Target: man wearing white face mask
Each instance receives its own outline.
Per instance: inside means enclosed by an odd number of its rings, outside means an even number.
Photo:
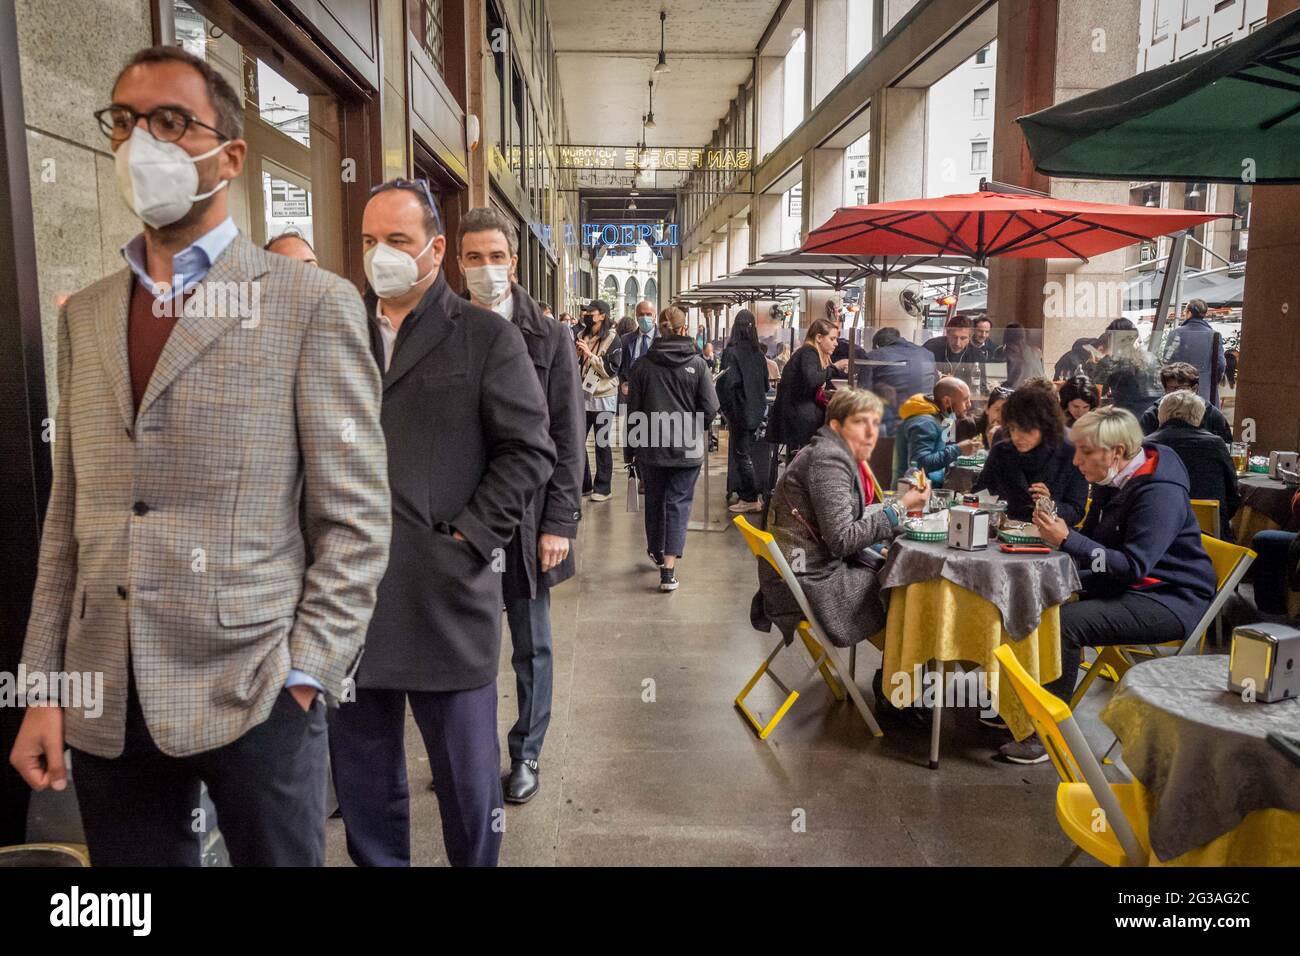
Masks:
[[[53,449],[53,479],[23,660],[31,671],[99,672],[105,676],[104,711],[93,720],[76,706],[29,708],[10,760],[35,790],[66,787],[65,742],[75,752],[75,785],[89,852],[95,865],[200,865],[203,833],[190,825],[205,783],[234,864],[323,865],[326,764],[325,707],[338,705],[361,648],[387,557],[391,520],[380,412],[380,378],[368,351],[363,303],[350,283],[330,273],[259,249],[239,234],[227,211],[227,186],[244,165],[243,101],[207,63],[175,47],[158,47],[137,54],[117,78],[110,105],[96,113],[113,153],[121,194],[146,228],[123,248],[124,268],[66,300],[59,319],[59,404]]]
[[[552,684],[552,645],[550,619],[550,589],[577,573],[572,544],[580,517],[585,417],[576,356],[568,330],[549,317],[513,278],[517,264],[517,240],[514,226],[504,215],[488,207],[470,210],[460,219],[458,241],[459,263],[472,303],[507,318],[521,331],[546,400],[550,434],[557,452],[555,471],[540,488],[509,547],[503,579],[504,600],[513,646],[512,665],[515,672],[519,717],[507,736],[512,769],[504,784],[506,802],[523,804],[534,796],[538,788],[538,762],[550,716]]]
[[[496,684],[501,632],[502,574],[510,565],[509,545],[538,490],[546,485],[556,461],[545,397],[521,332],[514,324],[455,295],[440,270],[447,244],[436,205],[425,181],[399,179],[377,186],[365,208],[362,227],[373,355],[383,374],[383,419],[394,513],[391,553],[357,675],[356,699],[339,708],[330,723],[331,764],[350,856],[358,865],[405,866],[410,864],[409,804],[404,733],[408,705],[423,737],[438,799],[446,853],[452,865],[496,865],[500,848],[502,799]]]

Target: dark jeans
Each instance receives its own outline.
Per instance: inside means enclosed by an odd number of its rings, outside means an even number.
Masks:
[[[596,476],[593,484],[590,467],[590,459],[584,454],[583,494],[591,492],[607,494],[611,491],[613,466],[612,442],[614,430],[618,427],[616,413],[604,411],[586,411],[586,431],[584,437],[595,429],[596,435],[595,451],[596,465]]]
[[[496,722],[496,681],[475,689],[440,692],[360,688],[354,701],[343,703],[331,717],[329,736],[331,766],[351,859],[359,866],[410,866],[409,794],[404,739],[407,700],[426,747],[438,801],[445,851],[452,866],[496,866],[503,832],[503,807]]]
[[[701,466],[677,468],[648,465],[638,462],[637,470],[645,487],[644,518],[648,551],[658,555],[682,557],[695,485]]]
[[[1068,702],[1076,687],[1082,648],[1121,644],[1158,644],[1185,638],[1184,626],[1175,614],[1151,597],[1135,591],[1129,591],[1115,597],[1093,598],[1062,605],[1060,611],[1061,649],[1062,672],[1060,677],[1045,688],[1060,699]]]
[[[751,502],[758,500],[759,494],[751,452],[756,431],[732,426],[729,430],[729,453],[731,461],[731,469],[735,477],[735,489],[742,501]]]
[[[1272,614],[1287,614],[1287,577],[1290,548],[1297,535],[1293,532],[1266,530],[1257,533],[1252,540],[1251,549],[1257,552],[1258,558],[1253,567],[1254,593],[1257,607],[1262,612]]]
[[[93,866],[199,866],[204,833],[217,823],[234,866],[323,866],[325,854],[325,812],[327,752],[325,701],[318,695],[309,711],[304,711],[287,689],[280,691],[269,718],[230,744],[188,757],[170,757],[158,749],[148,731],[133,683],[129,687],[124,751],[118,758],[106,759],[74,749],[71,770]],[[200,820],[200,782],[206,783],[219,820]]]
[[[552,638],[550,620],[550,588],[538,585],[536,598],[515,598],[506,600],[506,612],[513,648],[511,663],[515,673],[519,716],[508,735],[508,748],[512,760],[538,760],[551,714],[553,673]]]

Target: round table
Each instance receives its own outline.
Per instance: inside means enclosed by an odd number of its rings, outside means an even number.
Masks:
[[[1033,732],[1032,724],[1014,693],[998,694],[1000,668],[993,652],[1002,644],[1010,644],[1022,665],[1040,682],[1048,682],[1061,675],[1059,608],[1081,585],[1073,559],[1058,550],[1044,555],[1004,554],[996,541],[978,552],[949,549],[945,543],[923,543],[900,537],[890,547],[887,561],[880,575],[882,592],[888,595],[887,621],[883,639],[882,682],[893,703],[936,703],[926,691],[922,669],[929,661],[938,662],[942,680],[942,662],[970,662],[984,670],[987,693],[1017,740]],[[934,719],[930,765],[937,766],[938,718]]]
[[[1139,664],[1127,672],[1100,716],[1122,743],[1124,761],[1142,790],[1139,808],[1147,813],[1146,826],[1154,863],[1184,865],[1300,865],[1300,770],[1266,740],[1270,730],[1294,734],[1300,731],[1300,699],[1269,703],[1248,702],[1228,690],[1228,656],[1168,656]]]
[[[1274,530],[1287,527],[1291,519],[1291,502],[1297,490],[1297,486],[1291,486],[1262,474],[1252,473],[1240,478],[1238,484],[1241,497],[1241,503],[1232,521],[1237,544],[1249,546],[1255,533],[1264,530]]]

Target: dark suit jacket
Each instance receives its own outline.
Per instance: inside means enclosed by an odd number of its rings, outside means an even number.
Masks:
[[[576,545],[571,543],[569,555],[558,566],[538,576],[537,540],[544,533],[575,539],[581,514],[581,487],[585,454],[585,416],[576,353],[571,335],[556,319],[544,316],[535,300],[518,283],[512,285],[512,323],[520,330],[546,400],[549,418],[549,433],[556,450],[556,465],[549,479],[539,488],[512,541],[503,580],[505,597],[536,597],[538,587],[549,588],[567,580],[576,574]]]
[[[508,547],[531,502],[552,473],[557,453],[548,432],[547,404],[522,334],[511,322],[458,298],[440,274],[399,330],[390,367],[383,375],[382,424],[386,439],[393,514],[393,532],[388,569],[382,581],[357,678],[358,687],[435,691],[473,689],[491,682],[497,674],[501,628],[502,582]],[[372,349],[378,366],[383,369],[382,343],[374,318],[375,297],[368,291],[367,300]]]
[[[622,348],[619,371],[620,384],[624,384],[629,380],[633,366],[649,352],[649,348],[657,337],[657,330],[652,329],[651,338],[643,354],[636,359],[633,358],[633,351],[637,337],[641,334],[639,328],[619,337]],[[620,396],[620,401],[624,400]]]

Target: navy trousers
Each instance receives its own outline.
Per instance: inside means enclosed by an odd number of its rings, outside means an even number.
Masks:
[[[696,480],[701,466],[682,468],[652,466],[638,462],[636,468],[645,486],[644,519],[648,550],[655,554],[682,557]]]
[[[445,849],[452,866],[496,866],[505,824],[497,732],[496,681],[475,689],[438,692],[359,688],[355,700],[343,703],[330,717],[329,750],[334,784],[345,826],[349,856],[358,866],[410,866],[410,806],[404,739],[407,699],[428,753],[439,808]]]
[[[124,750],[118,758],[107,759],[74,749],[71,770],[91,861],[94,866],[200,866],[203,836],[215,824],[219,827],[233,866],[323,866],[325,855],[326,735],[325,701],[318,695],[309,711],[304,711],[287,689],[281,690],[268,719],[228,745],[188,757],[170,757],[158,749],[147,729],[133,681],[129,685]],[[205,781],[219,820],[200,819],[200,783]]]
[[[506,600],[506,612],[513,648],[511,661],[516,678],[518,717],[507,738],[511,760],[538,760],[551,714],[553,674],[552,638],[550,622],[550,588],[538,585],[536,598],[521,597]]]

